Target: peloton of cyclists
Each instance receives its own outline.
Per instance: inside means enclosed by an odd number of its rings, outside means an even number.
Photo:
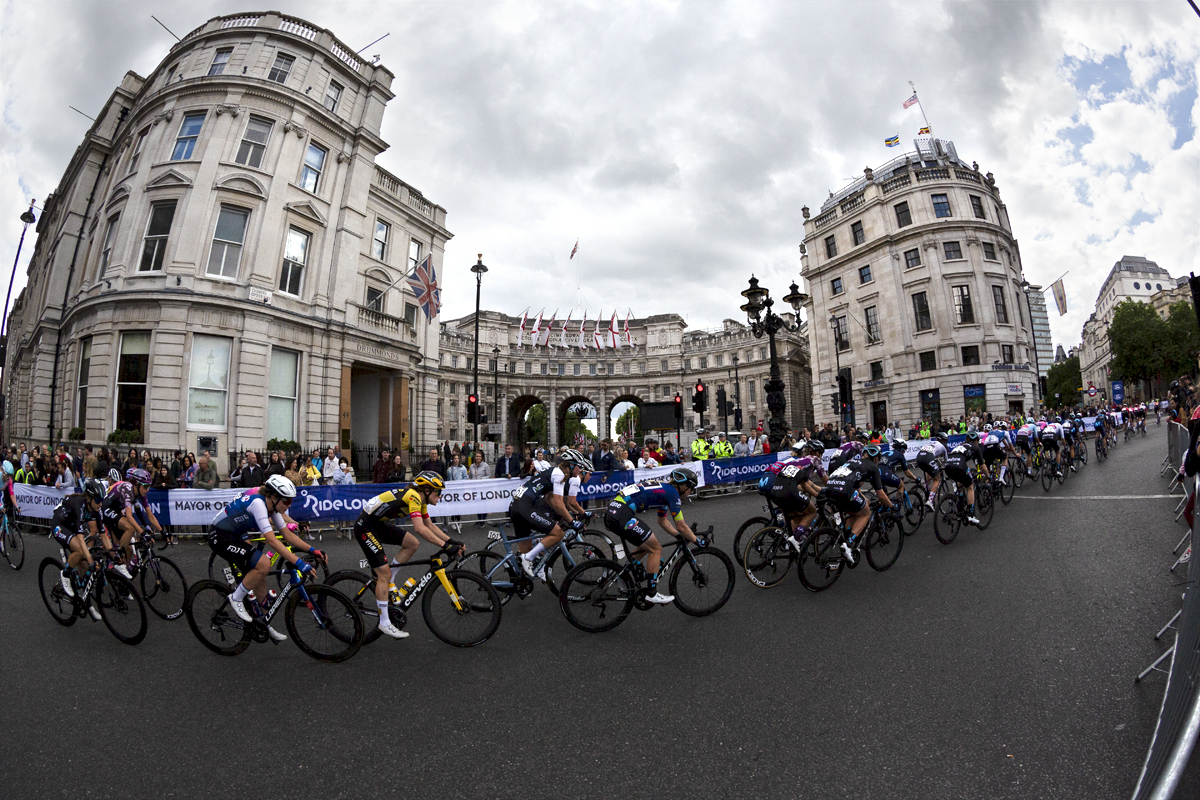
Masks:
[[[847,542],[842,543],[843,556],[850,565],[857,565],[858,557],[857,552],[861,544],[863,531],[870,517],[870,507],[866,497],[857,490],[865,481],[873,488],[881,504],[895,514],[896,509],[883,488],[878,462],[882,450],[877,444],[868,444],[861,454],[855,456],[830,474],[824,493],[833,503],[836,509],[849,517],[851,534]]]

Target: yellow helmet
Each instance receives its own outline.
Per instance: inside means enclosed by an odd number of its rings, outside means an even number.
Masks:
[[[423,471],[414,477],[412,482],[414,486],[439,491],[443,491],[445,487],[444,481],[438,473],[431,471]]]

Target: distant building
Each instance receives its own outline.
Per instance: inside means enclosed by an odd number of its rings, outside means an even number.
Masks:
[[[1067,360],[1068,357],[1062,345],[1060,343],[1057,347],[1054,360],[1054,363],[1059,363],[1063,361]]]
[[[1041,286],[1030,285],[1026,291],[1029,305],[1036,348],[1037,361],[1036,366],[1040,376],[1046,376],[1051,365],[1055,361],[1046,302]]]
[[[1151,295],[1150,301],[1156,312],[1164,319],[1169,319],[1169,307],[1173,304],[1179,302],[1193,303],[1193,301],[1187,276],[1176,279],[1170,287],[1165,284],[1163,289]]]

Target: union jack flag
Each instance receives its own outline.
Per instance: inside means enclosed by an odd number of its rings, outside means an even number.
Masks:
[[[578,239],[572,250],[570,255],[569,260],[572,260],[578,249]]]
[[[412,277],[407,281],[416,296],[416,300],[430,321],[437,315],[440,309],[440,290],[438,286],[436,272],[431,262],[431,253],[417,266]]]

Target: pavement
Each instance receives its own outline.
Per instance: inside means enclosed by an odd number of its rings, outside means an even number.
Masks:
[[[756,589],[741,575],[728,605],[708,618],[690,618],[671,606],[638,612],[611,633],[588,635],[568,625],[545,588],[507,605],[498,634],[479,648],[457,649],[438,641],[413,613],[407,641],[376,641],[343,665],[323,665],[291,645],[256,644],[235,659],[213,655],[195,640],[183,619],[168,623],[153,617],[144,643],[127,647],[87,619],[65,629],[52,621],[38,597],[37,564],[56,550],[45,537],[28,537],[26,567],[0,574],[1,786],[6,797],[274,797],[593,798],[629,797],[882,798],[1127,798],[1140,773],[1165,688],[1165,675],[1132,680],[1169,645],[1151,638],[1179,607],[1181,571],[1170,575],[1171,550],[1182,534],[1157,469],[1166,449],[1165,426],[1118,448],[1105,464],[1092,463],[1048,494],[1028,483],[984,532],[965,529],[949,547],[937,543],[928,519],[886,573],[856,568],[823,594],[812,594],[791,576],[775,589]],[[728,548],[741,521],[762,511],[755,494],[698,501],[684,509],[689,521],[716,525],[718,545]],[[189,578],[205,576],[208,548],[186,543],[169,552]],[[325,539],[333,568],[355,568],[360,556],[355,544]],[[1196,758],[1179,796],[1199,797]],[[464,525],[471,546],[483,545],[483,529]]]

